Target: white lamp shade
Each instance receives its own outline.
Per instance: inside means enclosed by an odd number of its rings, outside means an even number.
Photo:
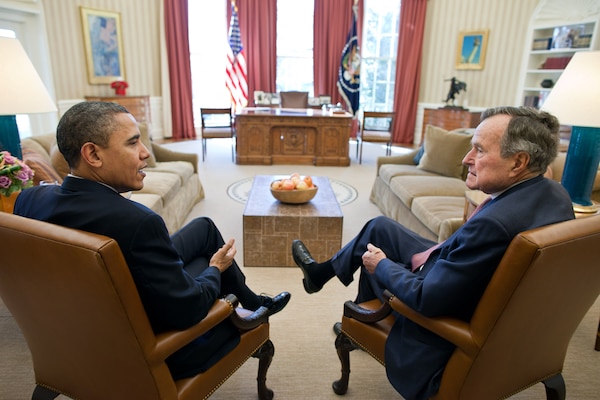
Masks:
[[[9,115],[54,112],[58,110],[57,109],[47,90],[20,43],[17,39],[0,37],[0,115]]]
[[[589,127],[600,127],[600,51],[577,52],[572,58],[544,102],[541,108],[556,116],[561,124],[566,125]]]

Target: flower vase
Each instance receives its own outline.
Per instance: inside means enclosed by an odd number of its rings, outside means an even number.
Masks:
[[[15,202],[17,197],[20,193],[20,191],[19,191],[11,193],[8,197],[2,194],[0,194],[0,211],[6,212],[12,214],[14,209]]]
[[[115,94],[119,96],[125,96],[126,94],[126,89],[124,88],[116,88],[115,90]]]

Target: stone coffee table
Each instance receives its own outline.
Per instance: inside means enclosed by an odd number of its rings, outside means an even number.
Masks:
[[[307,246],[316,261],[321,262],[327,260],[341,248],[343,217],[341,209],[327,177],[313,177],[313,182],[318,188],[317,194],[310,202],[303,204],[284,204],[275,199],[270,193],[270,183],[275,180],[283,178],[283,175],[259,175],[254,177],[253,184],[248,197],[243,215],[243,250],[245,267],[296,267],[291,254],[291,244],[294,239],[301,239]]]

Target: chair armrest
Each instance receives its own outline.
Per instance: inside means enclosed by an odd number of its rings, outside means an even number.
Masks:
[[[181,161],[185,161],[190,162],[193,166],[195,173],[198,173],[198,155],[194,153],[188,153],[173,151],[166,148],[158,144],[152,142],[152,150],[158,162]]]
[[[184,330],[164,332],[156,335],[156,345],[154,357],[159,360],[163,360],[195,339],[207,332],[234,313],[238,302],[237,298],[233,295],[229,295],[225,298],[216,300],[206,316],[198,323]]]
[[[344,305],[344,316],[349,317],[361,322],[368,323],[373,323],[381,320],[385,318],[392,313],[393,309],[391,307],[389,303],[383,303],[379,309],[375,310],[371,310],[363,308],[359,305],[352,301],[347,301]]]
[[[469,356],[473,356],[479,351],[479,346],[474,340],[471,334],[468,323],[454,318],[444,317],[438,317],[432,318],[424,316],[408,306],[386,289],[384,295],[393,310],[404,316],[417,324],[454,344]]]

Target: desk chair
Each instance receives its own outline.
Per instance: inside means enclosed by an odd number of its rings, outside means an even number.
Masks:
[[[378,299],[359,304],[349,301],[345,304],[341,331],[336,340],[336,346],[342,366],[342,377],[332,385],[337,394],[346,394],[350,372],[349,352],[359,346],[385,366],[384,345],[395,319],[391,311],[395,311],[424,328],[435,333],[457,346],[444,369],[439,392],[432,399],[503,399],[541,382],[545,385],[547,399],[565,399],[566,391],[562,373],[563,365],[569,342],[577,327],[600,293],[600,269],[597,264],[597,252],[591,250],[600,247],[600,216],[562,222],[521,233],[513,239],[482,297],[471,320],[467,322],[450,317],[427,317],[415,311],[387,291],[384,305]]]
[[[0,212],[0,242],[10,250],[3,255],[0,265],[0,296],[23,332],[32,356],[36,384],[32,399],[37,400],[53,399],[60,394],[79,399],[148,400],[206,399],[251,356],[258,358],[258,399],[271,400],[274,393],[266,387],[266,374],[275,350],[269,338],[269,324],[265,316],[238,308],[235,296],[217,300],[204,319],[188,329],[155,334],[152,330],[131,275],[118,245],[113,239],[40,221]],[[192,377],[174,381],[165,362],[168,356],[227,318],[240,328],[241,341],[232,351],[206,371]]]
[[[308,98],[309,93],[301,91],[285,91],[280,93],[280,102],[281,108],[301,108],[303,109],[308,108]]]
[[[207,139],[226,138],[232,139],[232,161],[235,161],[235,138],[234,119],[232,111],[232,108],[201,108],[201,124],[202,146],[202,160],[205,160],[207,149]]]
[[[391,154],[393,121],[395,114],[394,112],[382,112],[364,111],[361,120],[357,137],[357,156],[360,165],[362,162],[362,156],[363,142],[371,142],[386,143],[386,156],[390,156]]]

